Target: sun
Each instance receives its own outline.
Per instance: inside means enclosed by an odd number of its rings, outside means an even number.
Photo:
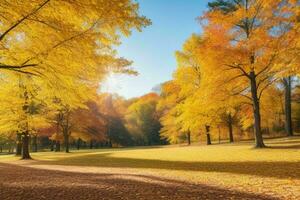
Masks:
[[[100,88],[102,92],[113,93],[118,93],[121,89],[120,77],[117,74],[111,73],[109,74],[108,74],[103,83],[102,83]]]

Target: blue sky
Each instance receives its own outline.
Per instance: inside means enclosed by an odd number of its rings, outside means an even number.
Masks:
[[[196,19],[196,17],[200,16],[207,7],[208,0],[138,0],[140,7],[140,13],[146,16],[152,20],[152,25],[144,29],[143,32],[135,32],[128,38],[122,39],[122,45],[116,49],[118,49],[119,55],[133,61],[132,67],[139,72],[139,76],[116,75],[110,76],[108,78],[102,89],[107,92],[117,93],[127,98],[140,96],[151,91],[154,86],[171,79],[172,73],[176,67],[176,62],[174,52],[181,49],[183,42],[193,33],[199,33],[201,30],[200,26]]]

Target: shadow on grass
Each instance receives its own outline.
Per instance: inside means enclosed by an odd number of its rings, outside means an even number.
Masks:
[[[37,165],[38,164],[68,165],[81,166],[107,167],[120,168],[140,168],[155,169],[178,170],[190,171],[207,172],[223,172],[237,174],[255,175],[265,177],[287,178],[291,178],[300,179],[300,162],[269,162],[255,161],[233,162],[196,162],[174,161],[170,161],[147,159],[122,158],[116,157],[112,157],[110,153],[102,153],[100,154],[83,155],[60,159],[53,161],[38,161]]]
[[[276,144],[274,145],[278,144],[283,145],[296,144],[300,145],[300,140],[287,140],[283,141],[273,141],[266,143],[269,145],[273,145]]]
[[[274,149],[296,149],[300,150],[300,144],[296,144],[298,145],[268,145],[267,148]]]
[[[0,194],[1,199],[11,199],[18,200],[25,199],[29,200],[50,199],[54,200],[59,199],[69,200],[70,199],[86,199],[90,200],[107,199],[142,199],[146,200],[159,199],[172,199],[176,200],[191,199],[255,199],[259,200],[263,199],[274,200],[279,198],[264,195],[244,192],[202,184],[194,184],[146,175],[122,174],[101,174],[57,171],[42,169],[34,169],[29,167],[0,163],[1,168],[0,173],[1,180],[0,185],[1,189]]]
[[[267,147],[273,149],[293,149],[300,150],[300,137],[296,136],[291,136],[293,137],[287,137],[279,139],[271,140],[267,141]]]

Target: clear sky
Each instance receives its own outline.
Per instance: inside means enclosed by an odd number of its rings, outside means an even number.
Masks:
[[[139,72],[139,76],[115,75],[109,77],[107,81],[103,86],[102,91],[116,93],[128,98],[140,96],[151,91],[154,86],[171,79],[172,73],[176,67],[176,62],[174,52],[181,49],[183,42],[193,33],[199,33],[201,30],[200,26],[196,19],[207,7],[208,0],[137,0],[140,5],[140,13],[146,16],[152,20],[152,25],[144,29],[143,32],[135,32],[128,38],[122,39],[122,45],[116,49],[118,49],[119,55],[133,61],[132,67]]]

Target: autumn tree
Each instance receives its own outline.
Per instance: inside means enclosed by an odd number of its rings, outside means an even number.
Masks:
[[[292,116],[295,122],[294,124],[295,130],[296,131],[298,132],[300,129],[300,87],[299,85],[295,87],[295,91],[293,96],[294,102],[292,106],[294,111]]]
[[[171,135],[175,136],[178,132],[185,133],[188,143],[190,143],[191,135],[193,139],[201,137],[199,135],[206,135],[208,144],[211,144],[211,135],[212,127],[217,128],[219,125],[224,124],[228,127],[230,141],[233,141],[233,125],[235,122],[235,118],[241,99],[234,97],[228,97],[227,94],[230,89],[229,87],[220,88],[220,84],[215,77],[220,75],[208,70],[202,63],[206,61],[199,56],[203,47],[204,39],[199,35],[193,34],[184,44],[182,50],[177,52],[176,53],[177,62],[178,66],[173,75],[173,80],[163,85],[162,90],[162,95],[160,103],[162,107],[166,106],[162,120],[163,125],[167,125],[167,122],[177,126],[177,130],[175,132],[170,126],[164,126],[162,130],[162,134],[166,134],[167,138],[172,138]]]
[[[138,12],[138,4],[132,2],[128,0],[116,1],[104,1],[100,2],[88,1],[84,3],[80,1],[65,1],[45,0],[32,2],[4,1],[0,3],[1,11],[0,19],[1,23],[0,32],[1,69],[27,75],[42,82],[43,92],[47,106],[53,104],[53,99],[59,99],[60,103],[59,113],[63,110],[64,116],[68,116],[69,108],[75,108],[79,104],[70,103],[79,96],[91,96],[86,94],[89,88],[95,88],[104,76],[110,71],[132,73],[132,70],[129,68],[130,62],[125,59],[116,57],[116,53],[112,46],[120,43],[119,37],[121,33],[127,37],[132,29],[140,29],[150,23],[144,16],[140,16]],[[29,154],[25,157],[30,158]],[[85,104],[82,100],[81,104]]]
[[[176,140],[186,138],[188,144],[192,143],[191,142],[191,138],[196,135],[199,134],[199,130],[194,129],[193,131],[191,127],[193,126],[190,122],[190,118],[186,118],[182,119],[182,116],[186,109],[182,109],[186,104],[191,97],[199,87],[200,85],[201,74],[199,62],[198,62],[195,50],[201,41],[201,38],[197,35],[192,35],[189,39],[183,46],[183,51],[176,51],[177,64],[178,66],[176,70],[173,75],[173,80],[164,84],[162,88],[161,100],[159,105],[163,108],[163,116],[161,120],[164,125],[169,125],[162,128],[162,135],[170,140],[175,142]]]
[[[21,154],[23,159],[30,158],[29,151],[29,137],[30,133],[35,133],[37,129],[47,126],[47,121],[44,115],[45,110],[44,109],[43,103],[40,99],[41,97],[38,93],[39,87],[39,83],[33,80],[29,77],[27,75],[23,76],[12,74],[8,74],[2,78],[1,83],[3,87],[0,92],[1,114],[0,129],[3,134],[8,134],[15,133],[18,139],[17,142],[17,154]],[[14,95],[10,94],[14,93]]]
[[[297,37],[296,32],[291,29],[285,27],[290,24],[295,20],[292,8],[297,7],[295,1],[290,1],[286,4],[281,1],[260,1],[242,0],[240,1],[219,1],[210,4],[210,10],[201,19],[203,23],[204,32],[203,36],[206,42],[205,46],[201,54],[203,59],[208,60],[205,62],[211,66],[211,70],[215,70],[224,75],[221,78],[225,84],[228,80],[237,79],[240,81],[236,86],[234,93],[244,96],[253,105],[254,124],[256,147],[264,147],[261,129],[261,124],[260,101],[263,91],[276,80],[276,76],[285,66],[277,67],[280,61],[281,55],[290,51],[289,45],[293,43]]]
[[[90,101],[85,104],[87,104],[87,108],[81,108],[77,109],[72,113],[73,119],[73,123],[76,124],[76,128],[74,132],[72,134],[72,138],[77,140],[80,143],[77,143],[77,148],[79,149],[81,140],[86,142],[89,143],[89,147],[92,148],[94,147],[94,143],[99,142],[106,140],[105,129],[106,126],[105,121],[101,115],[101,113],[97,104],[96,101]]]
[[[92,68],[99,63],[98,54],[107,54],[112,51],[111,44],[119,44],[118,36],[120,32],[129,36],[131,28],[136,28],[139,30],[144,26],[149,24],[149,20],[138,14],[138,4],[132,2],[128,0],[116,1],[105,1],[101,2],[87,1],[83,3],[80,1],[71,1],[42,0],[34,2],[3,1],[0,3],[2,12],[0,18],[2,25],[0,31],[1,52],[2,58],[0,68],[24,73],[49,75],[48,78],[53,77],[54,73],[59,74],[66,71],[70,73],[79,68],[77,66],[85,60],[86,69]],[[73,59],[57,59],[60,58],[66,58],[66,55]],[[69,64],[68,68],[65,64]],[[93,52],[97,51],[97,54]]]
[[[161,144],[164,142],[160,138],[159,132],[161,127],[159,120],[161,114],[157,110],[157,104],[160,97],[155,93],[149,93],[139,98],[129,106],[127,111],[126,118],[126,126],[133,137],[137,142],[137,144],[142,145],[154,145]]]
[[[104,122],[104,132],[105,136],[104,145],[112,147],[115,146],[128,146],[133,144],[132,137],[126,127],[126,121],[125,117],[127,109],[131,102],[116,94],[112,94],[104,93],[99,95],[96,101],[99,112],[99,116]]]
[[[179,104],[182,100],[179,95],[180,87],[179,85],[175,83],[176,82],[172,80],[162,84],[160,97],[157,108],[162,114],[160,121],[162,125],[160,132],[161,137],[165,139],[171,143],[182,143],[180,142],[185,141],[188,139],[186,134],[180,130],[182,126],[181,123],[177,120],[179,115],[176,105]]]
[[[288,136],[292,136],[294,135],[293,132],[292,114],[292,91],[293,77],[291,76],[286,77],[282,78],[282,83],[284,87],[285,95],[284,94],[285,100],[285,129]]]

